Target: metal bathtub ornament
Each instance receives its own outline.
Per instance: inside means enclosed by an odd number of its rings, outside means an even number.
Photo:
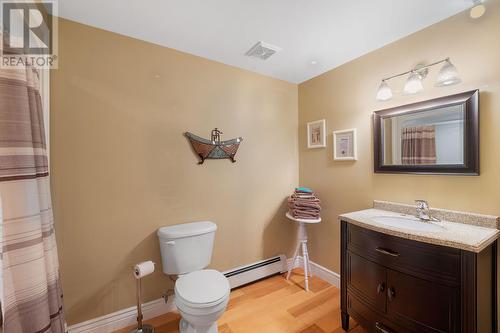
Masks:
[[[217,127],[211,133],[211,140],[205,139],[188,132],[184,133],[189,140],[194,150],[201,160],[198,164],[203,164],[206,159],[230,159],[234,164],[236,161],[235,156],[240,144],[243,139],[239,137],[235,139],[225,141],[221,141],[220,136],[222,133]]]

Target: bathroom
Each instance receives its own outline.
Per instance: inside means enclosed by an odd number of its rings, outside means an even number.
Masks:
[[[11,315],[3,304],[22,304],[23,289],[17,295],[13,281],[25,281],[9,265],[9,233],[2,229],[3,261],[1,300],[5,333],[58,332],[126,332],[137,327],[136,284],[132,267],[143,261],[154,261],[154,272],[140,279],[143,320],[161,333],[178,332],[181,318],[175,306],[175,276],[165,275],[158,233],[159,228],[207,220],[217,225],[208,269],[226,273],[274,259],[272,274],[263,273],[232,289],[228,305],[216,325],[220,333],[259,332],[342,332],[342,215],[374,207],[374,200],[414,205],[417,199],[427,200],[431,208],[500,216],[500,154],[496,153],[500,135],[500,0],[449,0],[436,2],[431,0],[382,0],[347,3],[338,1],[173,1],[126,2],[126,7],[109,0],[61,0],[41,9],[52,9],[57,32],[56,66],[39,69],[41,108],[43,113],[48,167],[39,174],[43,178],[45,213],[51,210],[45,199],[51,196],[54,233],[47,236],[52,252],[52,269],[63,295],[55,317],[50,305],[47,320]],[[479,90],[477,170],[467,174],[440,172],[429,173],[376,170],[374,112]],[[18,214],[24,201],[35,200],[15,190],[22,179],[9,177],[9,144],[13,139],[1,133],[16,133],[8,123],[11,93],[0,88],[0,192],[3,229]],[[308,225],[309,291],[305,291],[304,256],[292,264],[300,226],[286,216],[288,196],[299,186],[311,188],[320,200],[321,222]],[[421,91],[409,95],[403,90],[411,73],[387,80],[393,98],[378,101],[377,93],[383,79],[446,59],[456,67],[461,82],[443,87],[434,86],[446,61],[429,67]],[[242,138],[232,159],[201,159],[186,132],[211,141],[214,128],[220,129],[220,141]],[[352,158],[335,157],[333,132],[354,129]],[[412,332],[384,325],[377,328],[361,323],[351,314],[349,332]],[[244,56],[260,40],[274,52],[267,60]],[[321,121],[318,148],[311,148],[308,123]],[[485,330],[457,326],[428,332],[498,332],[498,327]],[[491,327],[500,313],[494,301],[489,306]],[[10,70],[0,68],[2,86]],[[294,269],[288,281],[285,274],[290,265]]]

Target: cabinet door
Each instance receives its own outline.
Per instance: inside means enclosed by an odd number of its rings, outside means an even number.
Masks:
[[[391,270],[387,270],[387,284],[388,316],[392,321],[413,331],[423,332],[459,332],[460,313],[459,300],[459,290],[455,288],[434,283]]]
[[[386,312],[386,269],[383,267],[348,251],[347,252],[347,288],[349,292],[364,302],[370,307],[381,312]]]

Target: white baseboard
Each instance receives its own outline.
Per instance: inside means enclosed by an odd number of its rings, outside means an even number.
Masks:
[[[135,306],[103,316],[89,320],[84,322],[69,326],[67,330],[68,333],[109,333],[137,323],[137,310]],[[147,303],[144,303],[142,308],[144,320],[150,319],[169,312],[176,310],[173,300],[173,296],[170,296],[166,304],[163,298],[158,299]]]
[[[312,261],[309,261],[313,275],[339,288],[340,288],[340,276],[339,274],[328,269]],[[294,264],[292,262],[293,258],[289,258],[287,261],[288,267],[296,268],[300,268],[303,267],[303,258],[299,255],[297,259]]]
[[[137,314],[136,307],[134,306],[103,316],[70,326],[66,329],[68,333],[109,333],[126,327],[135,324]],[[172,311],[177,310],[173,301],[174,296],[170,296],[166,304],[162,298],[143,304],[143,312],[144,320],[150,319]],[[340,275],[318,264],[311,261],[310,264],[313,275],[339,288],[340,288]],[[303,259],[299,256],[293,266],[293,268],[303,267]],[[285,260],[289,268],[292,264],[292,258]]]

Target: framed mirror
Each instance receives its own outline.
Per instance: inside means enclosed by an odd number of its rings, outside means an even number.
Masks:
[[[479,175],[479,91],[475,90],[459,94],[374,112],[374,172],[379,173],[451,174],[470,175]]]

